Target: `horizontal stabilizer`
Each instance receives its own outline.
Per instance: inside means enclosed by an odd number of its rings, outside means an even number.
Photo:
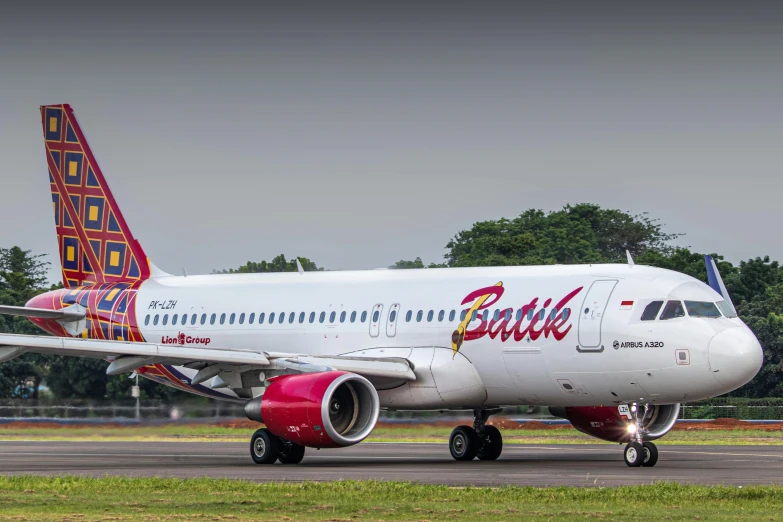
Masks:
[[[86,314],[85,309],[80,306],[77,308],[73,306],[58,310],[0,305],[0,315],[7,315],[29,317],[62,321],[77,321],[85,318]]]

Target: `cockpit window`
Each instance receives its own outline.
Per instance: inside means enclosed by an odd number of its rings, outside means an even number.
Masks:
[[[685,305],[687,309],[688,313],[691,317],[703,317],[714,318],[721,317],[721,313],[715,303],[711,302],[685,301]]]
[[[735,312],[730,304],[727,301],[723,300],[716,303],[717,306],[724,316],[728,318],[736,318],[737,316],[736,312]]]
[[[653,301],[647,305],[641,317],[641,321],[653,321],[657,317],[658,313],[663,305],[663,301]]]
[[[666,320],[685,316],[685,311],[681,302],[679,301],[668,301],[660,317],[660,320]]]

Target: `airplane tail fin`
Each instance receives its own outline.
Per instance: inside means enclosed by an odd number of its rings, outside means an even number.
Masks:
[[[133,236],[123,217],[69,104],[44,106],[40,107],[52,199],[64,285],[68,287],[108,283],[142,281],[150,278],[150,264],[141,246]]]

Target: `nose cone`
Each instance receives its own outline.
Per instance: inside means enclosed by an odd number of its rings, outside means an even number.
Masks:
[[[731,388],[728,391],[738,388],[753,379],[762,366],[763,360],[763,351],[757,339],[749,329],[743,326],[725,330],[713,337],[709,346],[709,363],[714,376],[721,384]]]

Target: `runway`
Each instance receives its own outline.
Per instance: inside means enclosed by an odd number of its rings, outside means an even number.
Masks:
[[[717,484],[738,485],[783,483],[783,446],[659,446],[660,460],[654,468],[629,468],[623,463],[621,445],[506,445],[500,460],[493,462],[456,462],[451,458],[446,444],[366,443],[347,448],[315,451],[309,448],[302,464],[292,466],[285,465],[257,466],[249,457],[249,444],[208,442],[94,442],[0,441],[0,475],[26,474],[47,475],[71,474],[98,477],[113,475],[140,477],[212,477],[245,479],[259,481],[322,481],[344,479],[369,479],[418,482],[431,484],[496,486],[506,484],[540,486],[566,485],[581,486],[611,486],[670,481],[693,484]]]

